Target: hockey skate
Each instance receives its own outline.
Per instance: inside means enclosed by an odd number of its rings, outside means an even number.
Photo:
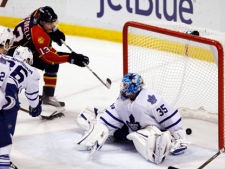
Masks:
[[[64,107],[65,105],[65,103],[57,100],[55,97],[52,97],[44,95],[45,96],[42,96],[43,105],[51,105],[55,107]]]
[[[51,112],[51,115],[49,117],[50,119],[52,116],[57,117],[61,117],[65,115],[61,112],[64,112],[65,110],[65,103],[63,102],[58,101],[55,97],[51,97],[44,95],[46,96],[42,96],[42,103],[43,101],[42,108],[42,115],[45,115],[43,114],[48,115],[49,115],[49,112]],[[59,116],[56,115],[59,114]],[[45,116],[47,117],[49,116]]]
[[[55,88],[51,87],[44,86],[43,88],[42,103],[43,103],[42,106],[42,116],[43,114],[47,115],[46,117],[50,116],[49,117],[49,118],[53,116],[56,117],[57,117],[58,112],[59,113],[61,114],[60,117],[62,117],[62,114],[65,115],[61,112],[64,112],[65,110],[65,103],[57,100],[56,97],[54,97]],[[51,112],[51,115],[48,113]]]

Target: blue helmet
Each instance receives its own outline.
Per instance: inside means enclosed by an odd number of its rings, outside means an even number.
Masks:
[[[141,76],[137,74],[133,73],[129,73],[125,75],[122,80],[121,88],[120,93],[121,99],[126,99],[127,97],[127,95],[133,95],[137,93],[143,89],[144,83],[144,82]]]

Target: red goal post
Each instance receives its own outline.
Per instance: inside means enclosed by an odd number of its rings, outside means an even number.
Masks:
[[[169,103],[178,108],[181,113],[182,117],[188,117],[195,118],[218,123],[218,135],[219,149],[223,148],[225,144],[224,99],[224,53],[225,41],[220,37],[225,37],[223,33],[211,30],[173,22],[140,22],[128,21],[123,28],[123,74],[130,72],[138,73],[143,76],[146,86],[160,93]],[[198,31],[200,35],[198,36],[185,33],[190,32],[194,30]]]

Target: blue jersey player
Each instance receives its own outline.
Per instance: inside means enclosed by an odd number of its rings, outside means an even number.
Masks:
[[[0,160],[0,169],[9,169],[10,163],[10,155],[12,144],[12,137],[14,134],[16,124],[17,114],[20,107],[18,96],[22,89],[25,89],[25,94],[28,100],[29,104],[29,114],[34,117],[39,116],[42,110],[41,106],[41,102],[39,99],[39,82],[40,76],[36,69],[30,66],[33,60],[33,56],[31,52],[28,48],[23,47],[19,47],[16,49],[14,57],[12,57],[5,55],[12,44],[13,39],[13,35],[12,31],[8,28],[4,27],[0,27],[0,88],[1,92],[0,93],[1,97],[0,102]],[[11,163],[14,168],[17,168]]]

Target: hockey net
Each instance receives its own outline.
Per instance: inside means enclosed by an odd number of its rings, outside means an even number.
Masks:
[[[180,23],[170,22],[150,22],[146,23],[134,22],[130,21],[125,24],[123,30],[123,73],[132,72],[140,74],[143,78],[145,83],[145,87],[150,88],[156,91],[169,103],[180,110],[182,117],[186,117],[199,119],[216,123],[218,123],[219,149],[223,148],[225,144],[224,101],[224,54],[225,40],[220,37],[225,37],[223,33],[203,28],[196,27]],[[199,32],[199,36],[185,33],[195,31]]]

